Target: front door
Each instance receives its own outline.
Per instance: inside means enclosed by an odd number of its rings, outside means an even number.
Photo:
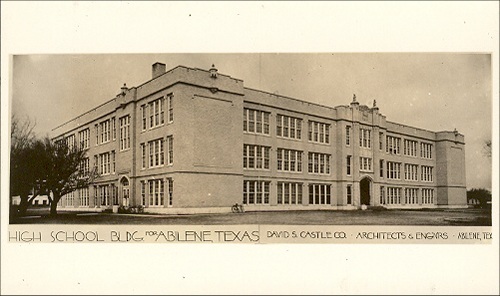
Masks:
[[[129,182],[127,178],[125,177],[124,176],[121,180],[121,188],[122,188],[121,192],[122,202],[122,206],[124,206],[128,207],[130,203],[129,200],[130,195]]]
[[[360,185],[360,201],[361,205],[365,205],[369,206],[370,204],[371,182],[369,178],[365,178],[361,180]]]

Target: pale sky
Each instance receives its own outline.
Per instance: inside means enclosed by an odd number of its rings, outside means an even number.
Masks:
[[[466,147],[466,179],[468,188],[481,187],[491,189],[491,160],[484,156],[483,143],[492,137],[492,115],[491,56],[487,54],[361,53],[323,53],[241,54],[140,54],[98,55],[18,55],[13,58],[12,112],[19,115],[26,115],[37,121],[36,131],[41,135],[45,135],[58,125],[114,97],[125,82],[129,86],[137,86],[151,78],[151,65],[155,62],[164,62],[169,69],[179,65],[208,69],[214,62],[220,73],[244,80],[245,86],[271,92],[329,106],[349,104],[354,92],[359,102],[371,106],[374,99],[387,120],[434,131],[456,130],[465,135]]]

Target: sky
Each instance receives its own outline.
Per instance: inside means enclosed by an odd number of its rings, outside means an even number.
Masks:
[[[17,55],[13,57],[12,95],[11,112],[21,117],[27,116],[36,123],[36,132],[41,136],[49,134],[53,128],[114,97],[125,82],[129,86],[137,86],[151,78],[151,65],[156,62],[167,63],[167,70],[179,65],[207,69],[214,63],[220,73],[244,80],[245,87],[254,88],[332,107],[349,104],[354,93],[359,102],[371,106],[374,99],[381,112],[391,121],[434,131],[452,131],[456,129],[466,137],[466,179],[468,188],[491,188],[491,160],[484,155],[484,142],[492,138],[492,101],[491,54],[403,53],[263,53],[199,54],[67,54]]]

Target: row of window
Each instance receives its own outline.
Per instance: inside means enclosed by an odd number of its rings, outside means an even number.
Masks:
[[[174,186],[172,178],[166,178],[164,181],[163,179],[147,180],[141,181],[141,203],[143,206],[156,207],[162,207],[166,205],[170,207],[173,205],[173,192]],[[166,194],[167,199],[164,198]]]
[[[157,139],[144,143],[140,143],[141,149],[141,169],[161,167],[165,164],[165,157],[167,165],[172,165],[173,163],[174,152],[173,149],[173,136],[167,136],[166,139],[162,138]],[[165,144],[167,149],[165,156]]]
[[[408,188],[396,187],[387,187],[387,190],[384,186],[380,186],[380,204],[394,205],[395,204],[402,204],[403,192],[404,194],[404,204],[434,204],[434,189],[430,188],[421,188],[423,189],[415,188]],[[421,199],[419,202],[419,191],[421,191]]]
[[[115,173],[116,169],[116,166],[115,151],[113,150],[114,151],[102,153],[94,156],[94,164],[95,168],[100,175],[105,175],[113,173]]]
[[[173,95],[169,93],[169,95],[161,97],[155,100],[141,106],[141,127],[143,131],[163,125],[166,121],[169,123],[173,122],[174,117],[173,108]],[[168,111],[165,117],[165,104]]]
[[[250,205],[269,204],[270,188],[270,181],[245,180],[243,183],[243,204]],[[303,194],[302,189],[303,183],[289,182],[277,182],[277,205],[301,205],[303,202]],[[327,184],[309,184],[309,204],[331,204],[331,185]]]

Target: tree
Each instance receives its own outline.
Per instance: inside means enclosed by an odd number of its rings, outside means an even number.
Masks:
[[[40,171],[35,169],[36,164],[39,157],[39,152],[35,148],[36,137],[34,131],[35,123],[28,118],[22,120],[14,115],[11,121],[11,135],[10,168],[10,212],[11,216],[17,214],[24,215],[32,199],[38,194],[34,189],[36,184],[41,177]],[[12,197],[16,195],[20,195],[20,204],[17,212],[12,205]],[[34,194],[30,199],[30,193]]]
[[[473,189],[467,191],[467,200],[474,199],[478,200],[479,201],[479,205],[482,209],[483,208],[487,207],[489,205],[486,203],[491,202],[491,200],[492,196],[490,191],[486,189],[482,188],[471,188]]]
[[[47,137],[37,142],[36,146],[41,152],[41,158],[38,164],[42,166],[40,169],[44,170],[43,177],[38,185],[41,188],[45,188],[52,193],[52,197],[49,197],[51,207],[50,212],[51,215],[57,215],[57,204],[63,196],[78,189],[86,187],[93,182],[97,175],[96,169],[88,170],[81,164],[87,160],[86,154],[86,150],[80,149],[80,147],[74,143],[70,143],[65,139],[61,139],[55,142]]]

